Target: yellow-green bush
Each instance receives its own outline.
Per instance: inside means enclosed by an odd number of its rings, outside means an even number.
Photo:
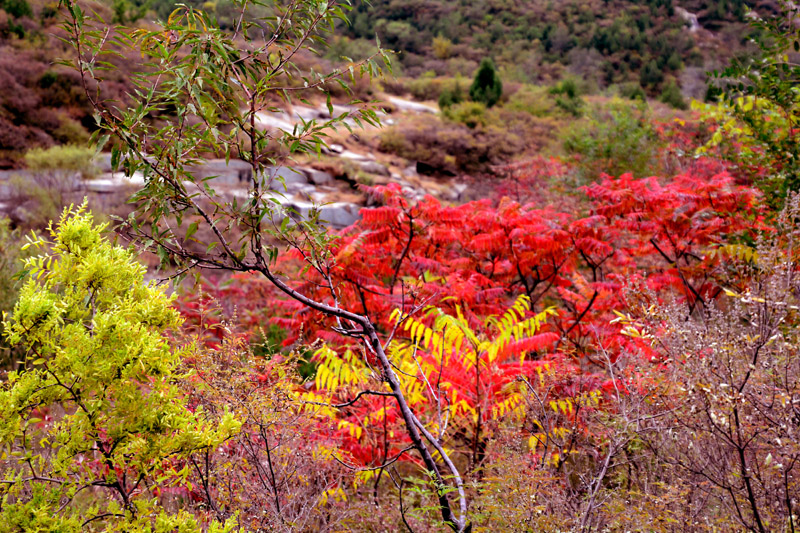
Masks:
[[[83,147],[75,145],[65,145],[46,148],[35,148],[28,151],[24,157],[27,168],[35,173],[80,173],[82,178],[89,179],[95,176],[95,170],[92,164],[94,150],[88,147]]]
[[[525,112],[537,117],[543,117],[557,113],[558,109],[555,99],[550,93],[548,88],[525,84],[510,97],[508,102],[504,107],[516,111]]]
[[[477,127],[486,125],[486,106],[478,102],[462,102],[448,107],[443,110],[443,114],[450,120],[463,124],[472,129]]]

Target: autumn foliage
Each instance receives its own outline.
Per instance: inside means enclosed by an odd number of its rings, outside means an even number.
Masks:
[[[463,446],[471,467],[479,466],[493,417],[513,411],[524,380],[537,382],[536,366],[559,366],[561,399],[594,390],[604,395],[606,356],[613,362],[621,352],[637,352],[647,364],[659,358],[649,343],[631,337],[615,313],[630,307],[626,291],[634,287],[649,291],[657,298],[678,297],[689,315],[700,312],[722,294],[720,275],[723,245],[748,241],[764,224],[757,191],[737,184],[717,161],[702,159],[693,161],[683,173],[668,179],[606,176],[572,195],[570,212],[549,205],[519,203],[505,196],[451,206],[430,197],[413,204],[393,185],[367,188],[376,207],[362,209],[362,220],[342,233],[334,246],[329,280],[309,271],[297,280],[301,291],[332,303],[327,286],[334,284],[340,307],[359,310],[378,323],[386,335],[394,334],[396,365],[413,378],[408,384],[417,404],[431,401],[430,395],[442,394],[450,425],[452,446]],[[345,401],[365,387],[380,388],[361,345],[336,332],[335,321],[280,296],[265,282],[242,274],[226,286],[208,287],[213,298],[231,311],[234,301],[238,316],[257,340],[271,323],[285,331],[284,347],[323,342],[325,347],[315,349],[316,375],[312,394],[327,401]],[[387,444],[386,436],[395,427],[396,415],[383,397],[367,395],[335,416],[334,426],[348,460],[362,465],[379,464],[403,450],[402,438]],[[540,185],[541,168],[554,169],[557,161],[537,160],[515,168],[514,190],[524,196]],[[537,319],[536,331],[518,334],[495,355],[477,347],[500,340],[504,334],[498,324]],[[445,354],[430,342],[442,317],[452,321],[449,328],[470,339]],[[287,273],[296,269],[303,257],[291,251],[279,259]],[[184,302],[185,307],[201,305],[198,299]]]

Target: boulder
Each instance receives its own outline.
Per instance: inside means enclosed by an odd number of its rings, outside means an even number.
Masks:
[[[325,106],[318,108],[314,108],[301,105],[294,105],[292,116],[299,120],[301,119],[306,121],[326,119],[330,117]]]
[[[12,194],[12,187],[6,182],[0,181],[0,200],[7,200],[11,198]]]
[[[96,169],[98,173],[109,173],[112,171],[111,160],[111,153],[102,152],[96,155],[92,162]]]
[[[345,202],[339,202],[323,206],[321,213],[321,219],[327,222],[334,228],[342,228],[350,226],[358,221],[360,217],[360,206],[356,204]]]
[[[80,184],[83,189],[91,192],[100,193],[112,193],[127,188],[136,188],[141,187],[144,183],[144,174],[137,172],[129,178],[120,172],[114,173],[109,172],[101,175],[94,179],[90,180],[83,180]]]
[[[34,219],[34,214],[36,206],[31,203],[27,202],[25,203],[16,205],[8,211],[8,218],[15,224],[26,226],[31,224]]]
[[[188,167],[187,170],[190,173],[198,180],[209,178],[213,178],[215,184],[221,183],[228,185],[235,185],[248,182],[252,176],[252,169],[249,163],[242,160],[232,159],[227,162],[223,159],[212,159],[196,166]]]
[[[362,171],[370,174],[374,174],[384,176],[390,176],[390,172],[387,167],[375,161],[356,161],[356,163]]]
[[[340,157],[351,160],[356,162],[361,161],[374,161],[374,156],[367,154],[361,154],[347,150],[343,150],[343,151],[339,153]]]
[[[337,202],[329,204],[316,205],[319,210],[319,217],[320,221],[334,228],[339,229],[347,227],[353,224],[359,220],[360,216],[359,212],[361,207],[357,204],[345,202]],[[305,201],[291,201],[286,203],[286,207],[290,207],[294,209],[297,217],[308,218],[311,209],[315,207],[314,203]]]
[[[424,113],[437,114],[439,110],[430,106],[416,102],[393,96],[390,96],[388,99],[399,111],[408,111],[416,113]]]
[[[334,176],[331,173],[314,169],[304,169],[308,177],[309,181],[315,185],[328,185],[332,184],[335,180]]]
[[[283,112],[278,113],[270,112],[257,112],[255,116],[255,120],[258,127],[267,130],[279,130],[291,133],[294,128],[294,124],[289,119],[288,115]]]
[[[22,178],[26,180],[32,180],[34,177],[34,173],[30,171],[21,169],[15,170],[0,170],[0,181],[7,181],[13,178]]]
[[[292,168],[283,166],[277,167],[266,167],[265,171],[267,174],[265,181],[269,184],[269,188],[276,190],[284,190],[284,187],[281,183],[281,179],[288,190],[293,185],[304,185],[309,183],[309,178],[303,169],[297,168]]]
[[[414,177],[418,176],[416,165],[412,165],[407,167],[402,171],[404,176],[409,177]]]
[[[467,189],[469,185],[462,183],[454,183],[450,188],[445,190],[441,192],[440,196],[445,200],[454,202],[460,200],[463,194]]]

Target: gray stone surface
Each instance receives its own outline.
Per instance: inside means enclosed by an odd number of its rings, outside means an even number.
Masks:
[[[333,228],[339,229],[350,226],[359,220],[360,216],[359,211],[361,207],[357,204],[345,202],[337,202],[329,204],[316,206],[319,210],[319,218]],[[305,218],[309,216],[311,209],[316,205],[312,202],[300,201],[287,201],[285,205],[294,209],[298,216]]]
[[[370,174],[374,174],[384,176],[390,176],[390,172],[387,167],[375,161],[356,161],[356,163],[362,171]]]
[[[283,166],[278,167],[266,167],[265,183],[268,183],[270,188],[274,190],[282,190],[285,188],[281,183],[281,179],[288,190],[292,184],[309,184],[309,178],[303,169],[293,168]]]
[[[294,127],[294,124],[286,113],[258,112],[255,116],[257,125],[261,128],[268,130],[279,130],[291,133]]]
[[[414,177],[418,176],[417,170],[416,169],[416,165],[411,165],[407,167],[402,171],[402,172],[404,176],[409,177]]]
[[[467,189],[469,185],[462,183],[453,183],[451,187],[441,192],[441,197],[446,200],[454,202],[460,200],[463,194]]]
[[[96,168],[98,173],[109,173],[112,171],[111,160],[111,153],[104,152],[99,154],[94,158],[93,163]]]
[[[138,171],[134,175],[129,178],[122,173],[119,172],[115,173],[110,173],[102,174],[95,179],[82,181],[82,188],[88,191],[98,193],[113,193],[125,188],[138,188],[144,185],[144,175]]]
[[[321,218],[329,223],[333,228],[343,228],[352,225],[360,219],[360,207],[356,204],[344,202],[339,202],[327,205],[322,207]]]
[[[335,179],[333,175],[327,172],[321,171],[314,169],[304,169],[308,177],[309,181],[315,185],[329,185],[334,183]]]
[[[225,159],[213,159],[206,161],[204,164],[186,168],[192,175],[199,180],[213,177],[214,183],[220,183],[233,185],[241,183],[246,183],[252,178],[252,170],[250,164],[242,160],[232,159],[226,163]]]

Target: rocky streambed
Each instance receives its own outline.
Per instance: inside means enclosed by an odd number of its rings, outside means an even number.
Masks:
[[[381,153],[377,156],[353,134],[340,144],[331,144],[325,150],[322,158],[288,166],[266,168],[267,175],[257,177],[274,192],[276,200],[299,216],[306,216],[315,207],[324,222],[337,229],[349,226],[358,221],[360,209],[366,205],[366,198],[357,187],[357,183],[383,184],[393,182],[401,186],[404,194],[415,201],[429,194],[446,201],[459,201],[468,187],[454,178],[436,179],[419,174],[416,161],[403,161],[400,168],[397,161],[388,161]],[[95,162],[94,179],[82,179],[78,174],[62,173],[58,176],[48,176],[44,181],[57,185],[58,191],[50,191],[64,202],[79,201],[86,195],[94,207],[109,212],[117,211],[114,206],[124,205],[127,198],[144,183],[144,176],[139,172],[127,178],[122,172],[112,172],[109,154],[102,154]],[[241,160],[212,159],[189,169],[197,179],[207,179],[218,194],[228,198],[247,198],[254,177],[250,165]],[[43,177],[27,170],[0,171],[0,215],[9,216],[14,223],[25,224],[30,222],[37,198],[25,197],[25,184],[41,184]],[[286,110],[259,114],[259,123],[264,129],[290,131],[303,121],[324,120],[355,111],[352,107],[335,105],[331,114],[325,105],[315,107],[298,105]],[[388,103],[396,109],[391,118],[384,118],[385,124],[401,120],[405,114],[436,113],[436,109],[427,105],[396,97],[388,97]],[[347,167],[348,172],[331,170],[337,167]]]

